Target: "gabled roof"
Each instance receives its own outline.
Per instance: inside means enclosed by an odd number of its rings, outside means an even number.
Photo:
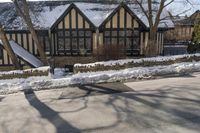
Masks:
[[[75,7],[81,14],[83,16],[85,16],[86,20],[91,24],[96,27],[98,27],[104,23],[109,16],[111,16],[116,10],[122,6],[124,6],[130,13],[131,14],[137,18],[140,23],[148,28],[149,27],[147,19],[138,6],[139,5],[133,4],[118,4],[98,3],[94,3],[74,2],[76,3],[70,5],[68,1],[42,1],[38,2],[29,2],[31,14],[31,18],[33,22],[35,28],[41,30],[46,29],[50,29],[50,28],[55,26],[55,22],[56,24],[66,13],[71,7]],[[7,31],[8,30],[27,30],[26,26],[20,16],[18,16],[15,10],[13,3],[0,3],[0,21]],[[160,29],[161,28],[166,27],[169,27],[168,28],[173,26],[173,22],[170,20],[161,21],[163,22],[159,24]],[[166,11],[161,14],[165,17],[167,15]]]
[[[117,13],[117,11],[121,9],[122,7],[129,13],[134,17],[135,17],[140,24],[145,28],[147,28],[145,24],[136,16],[134,12],[132,12],[126,4],[122,2],[120,5],[119,4],[117,8],[115,8],[115,10],[111,13],[110,14],[101,24],[100,27],[107,23],[111,18],[111,17]]]
[[[73,8],[77,11],[78,11],[80,15],[81,15],[85,18],[88,23],[94,27],[96,26],[91,22],[91,20],[81,11],[83,10],[81,10],[73,3],[71,4],[70,5],[64,12],[64,14],[63,12],[61,16],[60,14],[60,16],[54,23],[51,27],[51,29],[54,29],[56,25],[60,24],[59,23],[71,10]]]
[[[172,18],[175,24],[175,25],[190,26],[194,26],[195,24],[195,22],[199,22],[200,20],[200,10],[198,10],[195,12],[190,16],[189,17],[185,16],[175,16]]]
[[[99,27],[104,20],[115,10],[118,5],[119,4],[109,4],[93,3],[82,3],[78,2],[74,4],[87,16],[96,27]]]

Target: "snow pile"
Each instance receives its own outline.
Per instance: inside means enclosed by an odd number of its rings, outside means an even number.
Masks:
[[[125,59],[119,60],[109,61],[105,61],[93,63],[83,64],[75,64],[74,67],[86,67],[88,68],[98,66],[96,65],[108,66],[121,65],[119,66],[124,65],[130,63],[136,63],[151,62],[161,62],[174,61],[178,59],[185,58],[194,57],[192,56],[200,57],[200,54],[184,54],[186,55],[182,55],[168,56],[161,56],[148,58],[132,59]]]
[[[7,94],[19,92],[29,88],[30,87],[30,83],[33,82],[38,81],[42,81],[42,79],[47,79],[45,80],[49,79],[50,80],[51,78],[47,76],[42,76],[40,77],[30,77],[26,79],[21,78],[17,79],[16,79],[0,80],[0,94]]]
[[[200,62],[195,62],[197,63],[183,63],[175,64],[167,66],[146,67],[131,68],[122,70],[114,71],[115,70],[109,71],[94,72],[88,73],[84,73],[76,74],[70,77],[60,79],[50,80],[45,80],[34,82],[32,82],[30,86],[34,89],[37,90],[39,89],[50,88],[65,87],[70,85],[79,84],[92,84],[96,83],[113,82],[125,80],[133,78],[139,78],[139,79],[147,77],[162,75],[171,74],[176,74],[188,72],[200,71]]]
[[[89,73],[82,73],[73,75],[58,79],[52,79],[49,77],[38,77],[25,79],[5,80],[0,81],[0,94],[4,93],[2,94],[17,92],[22,90],[31,88],[34,90],[48,89],[53,88],[66,87],[70,85],[81,84],[90,84],[95,83],[112,82],[121,81],[133,78],[140,78],[138,79],[154,76],[169,74],[178,74],[191,72],[200,71],[200,62],[189,62],[187,63],[182,63],[165,66],[145,67],[138,67],[115,71],[114,70],[110,71],[93,72]]]

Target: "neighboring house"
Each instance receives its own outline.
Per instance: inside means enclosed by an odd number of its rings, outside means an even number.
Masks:
[[[200,12],[199,10],[197,11],[189,17],[186,16],[182,17],[178,16],[172,18],[173,22],[174,22],[175,28],[167,31],[167,32],[164,33],[164,55],[172,55],[181,54],[185,54],[187,53],[187,49],[188,45],[191,40],[193,35],[194,27],[195,23],[200,22]]]
[[[48,1],[44,2],[31,2],[30,7],[32,20],[40,38],[44,45],[44,49],[48,57],[53,57],[57,65],[61,66],[65,64],[84,63],[95,61],[94,53],[98,51],[99,46],[103,45],[116,44],[116,45],[120,44],[124,45],[127,56],[136,56],[143,55],[145,46],[147,45],[149,33],[149,28],[147,19],[140,9],[138,5],[134,4],[127,4],[123,3],[119,4],[93,3],[81,3],[79,2],[73,3],[54,1]],[[4,25],[8,38],[14,40],[21,46],[34,55],[38,55],[37,49],[31,36],[22,20],[16,13],[14,9],[14,5],[11,3],[0,3],[0,22]],[[169,28],[173,28],[173,22],[170,20],[164,20],[159,26],[157,37],[157,45],[161,55],[163,50],[163,32]],[[0,65],[12,65],[11,60],[4,49],[0,59]],[[164,18],[168,15],[165,11],[161,16]],[[84,50],[84,56],[81,54]],[[25,62],[21,61],[22,65]]]

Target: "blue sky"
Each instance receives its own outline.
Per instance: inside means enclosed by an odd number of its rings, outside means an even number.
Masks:
[[[196,11],[196,10],[200,10],[200,0],[189,0],[192,4],[193,5],[188,4],[184,4],[181,2],[186,0],[175,0],[177,1],[171,4],[171,5],[166,8],[174,14],[174,15],[179,14],[187,10],[187,12],[183,14],[180,15],[190,15]],[[9,2],[12,0],[0,0],[0,2]],[[30,0],[33,1],[39,1],[37,0]]]

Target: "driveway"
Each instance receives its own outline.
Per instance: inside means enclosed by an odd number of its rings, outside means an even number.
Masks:
[[[134,82],[120,83],[89,85],[64,88],[60,89],[48,90],[33,92],[20,93],[9,95],[0,95],[0,132],[5,133],[36,133],[40,132],[45,133],[53,133],[57,132],[62,133],[74,133],[83,132],[88,133],[92,132],[109,133],[184,133],[198,133],[200,130],[200,74],[196,72],[196,74],[180,77]]]

